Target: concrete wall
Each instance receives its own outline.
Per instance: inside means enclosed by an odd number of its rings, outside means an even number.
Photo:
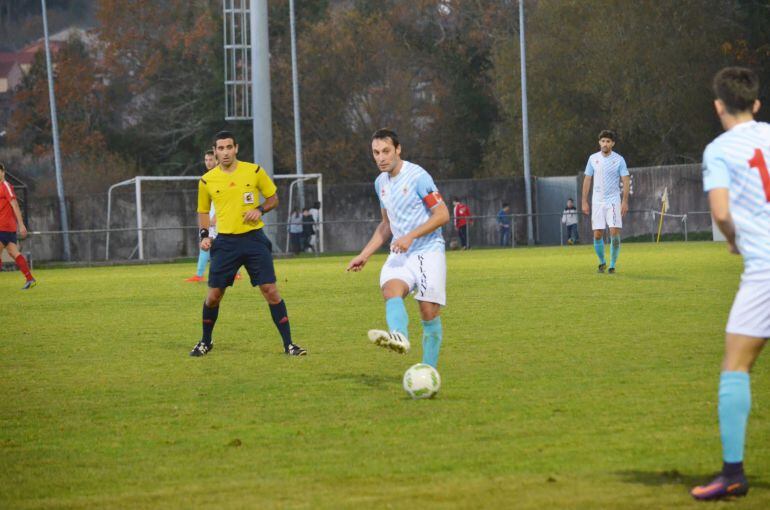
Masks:
[[[162,259],[197,256],[196,190],[189,186],[185,189],[147,190],[143,193],[144,249],[145,259]],[[624,237],[650,234],[652,221],[649,209],[660,209],[660,195],[668,185],[672,214],[708,210],[707,200],[702,188],[699,165],[631,169],[633,180],[632,211],[624,221]],[[379,203],[374,193],[373,183],[339,184],[325,187],[322,207],[325,221],[326,251],[357,251],[366,243],[380,219]],[[525,214],[524,182],[522,177],[508,178],[437,181],[437,186],[451,208],[451,197],[456,195],[469,205],[473,215],[478,217],[470,228],[470,246],[496,245],[498,240],[495,217],[503,202],[510,202],[514,214]],[[105,229],[107,195],[72,197],[68,203],[71,231]],[[32,231],[44,232],[60,230],[57,198],[49,197],[34,200],[29,206],[28,226]],[[96,262],[105,260],[106,233],[75,233],[71,234],[71,252],[75,261]],[[133,190],[113,194],[113,212],[110,227],[133,229],[136,224],[136,210]],[[25,243],[24,250],[32,252],[34,260],[58,260],[62,251],[60,234],[39,234]],[[288,210],[287,187],[279,182],[279,196],[283,201],[278,210],[268,215],[272,224],[267,231],[281,252],[285,247]],[[136,258],[137,236],[135,230],[110,233],[110,260]],[[690,216],[689,231],[710,231],[710,216]],[[526,221],[519,217],[515,222],[516,243],[526,241]],[[585,217],[581,219],[581,239],[590,240],[590,222]],[[679,232],[679,220],[667,220],[664,231]],[[456,237],[455,229],[450,225],[443,230],[447,242]],[[308,189],[307,202],[315,201],[312,190]],[[533,197],[533,207],[537,213],[537,197]]]

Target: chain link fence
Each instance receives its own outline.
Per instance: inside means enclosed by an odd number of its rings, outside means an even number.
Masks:
[[[659,230],[662,241],[681,240],[712,240],[711,215],[706,211],[695,211],[682,214],[663,214],[650,210],[631,210],[623,219],[623,238],[625,242],[656,242]],[[95,265],[138,261],[138,228],[113,228],[111,229],[73,230],[69,231],[73,264]],[[197,257],[199,251],[198,240],[198,227],[194,225],[143,227],[145,261],[168,261]],[[527,214],[510,214],[511,235],[504,237],[498,215],[468,217],[467,235],[469,248],[514,248],[528,245],[526,234]],[[367,243],[380,219],[352,220],[323,221],[326,253],[357,252]],[[20,240],[20,247],[33,263],[56,263],[61,261],[62,231],[38,231],[31,233],[26,240]],[[267,224],[264,230],[273,243],[275,256],[318,255],[318,235],[313,239],[303,239],[298,252],[290,243],[289,224],[284,221]],[[561,214],[533,214],[534,244],[540,246],[568,245],[568,233]],[[577,243],[592,243],[590,217],[579,214]],[[453,219],[442,230],[448,249],[460,249],[458,232]],[[557,238],[543,239],[541,233],[547,229],[560,232]],[[109,257],[106,249],[108,231],[110,239]],[[13,264],[6,260],[5,269],[13,268]]]

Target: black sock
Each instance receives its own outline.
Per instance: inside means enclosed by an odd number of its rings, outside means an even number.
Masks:
[[[282,338],[285,350],[292,343],[290,327],[286,305],[284,300],[282,300],[278,303],[269,305],[270,310],[273,321],[277,328]]]
[[[211,344],[212,340],[211,335],[218,316],[219,307],[207,307],[204,301],[202,315],[202,331],[203,329],[202,341],[207,344]]]
[[[743,462],[739,462],[733,463],[723,462],[722,474],[727,477],[731,477],[743,474]]]

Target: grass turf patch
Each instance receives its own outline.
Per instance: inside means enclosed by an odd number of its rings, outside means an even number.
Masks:
[[[705,480],[721,466],[716,404],[724,325],[737,286],[742,263],[716,242],[627,245],[621,252],[617,275],[597,274],[592,246],[448,252],[448,305],[443,312],[444,339],[439,366],[444,386],[436,399],[412,402],[401,389],[401,375],[422,356],[417,306],[408,298],[412,352],[403,357],[374,347],[366,339],[366,329],[384,327],[384,307],[376,286],[383,255],[374,256],[361,274],[345,274],[346,257],[276,261],[279,285],[287,303],[295,341],[310,351],[306,358],[287,358],[260,292],[241,280],[225,296],[214,335],[216,349],[203,359],[186,356],[200,336],[200,311],[206,285],[185,283],[193,264],[37,270],[38,287],[22,293],[19,273],[0,273],[0,292],[9,298],[2,312],[0,435],[0,465],[5,475],[0,507],[29,508],[255,507],[266,508],[348,508],[374,506],[565,508],[696,508],[686,490]],[[746,463],[752,487],[740,508],[766,508],[770,502],[770,463],[767,361],[760,358],[752,377],[753,407],[749,425]]]

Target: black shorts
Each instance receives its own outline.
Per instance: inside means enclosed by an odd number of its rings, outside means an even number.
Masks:
[[[210,249],[211,259],[208,284],[212,288],[224,288],[233,285],[234,279],[241,266],[245,267],[250,277],[252,286],[275,283],[276,279],[272,255],[272,244],[261,228],[242,234],[219,234],[214,240]]]
[[[0,231],[0,244],[6,246],[11,243],[17,244],[17,236],[16,232]]]

